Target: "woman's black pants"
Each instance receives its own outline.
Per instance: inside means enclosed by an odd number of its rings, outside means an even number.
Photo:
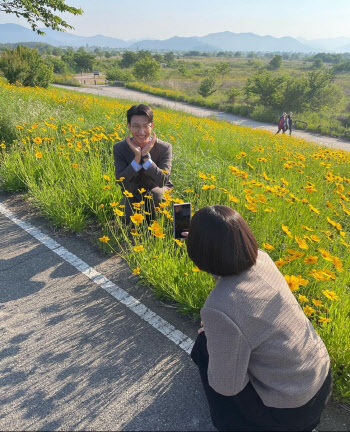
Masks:
[[[219,431],[311,431],[318,425],[323,410],[330,397],[332,390],[332,379],[330,370],[323,385],[313,398],[307,403],[301,407],[295,408],[278,409],[265,406],[250,381],[243,390],[236,395],[232,396],[225,396],[216,392],[209,386],[207,372],[209,359],[205,334],[203,331],[197,338],[191,353],[191,357],[199,369],[202,382],[209,406],[213,424]]]

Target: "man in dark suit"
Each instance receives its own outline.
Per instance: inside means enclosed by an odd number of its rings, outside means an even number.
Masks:
[[[132,135],[132,139],[128,134],[125,140],[115,143],[113,147],[116,180],[122,179],[118,182],[122,187],[124,195],[123,202],[125,206],[125,212],[126,222],[128,223],[133,212],[133,203],[144,201],[150,204],[147,209],[154,219],[154,207],[157,207],[162,200],[164,191],[174,187],[170,181],[170,176],[172,157],[172,149],[171,144],[160,140],[156,137],[154,133],[151,135],[154,125],[153,120],[153,111],[149,106],[142,104],[131,106],[127,113],[127,126]],[[147,193],[152,195],[153,200],[146,200],[142,197]],[[143,190],[147,192],[139,192]]]

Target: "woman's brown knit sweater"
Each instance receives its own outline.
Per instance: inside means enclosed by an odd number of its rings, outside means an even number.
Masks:
[[[325,345],[317,334],[290,290],[284,278],[268,254],[259,250],[256,264],[248,270],[236,275],[218,278],[215,288],[208,297],[201,311],[201,315],[206,335],[209,358],[208,376],[210,386],[218,393],[229,396],[239,393],[250,381],[266,406],[278,408],[293,408],[302,406],[310,400],[322,386],[330,367],[329,357]]]

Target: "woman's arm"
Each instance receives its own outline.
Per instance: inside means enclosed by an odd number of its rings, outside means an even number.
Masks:
[[[236,394],[243,390],[249,380],[248,373],[248,368],[251,351],[250,345],[236,324],[224,313],[209,307],[204,307],[201,311],[201,315],[207,340],[207,346],[209,357],[208,376],[209,384],[216,392],[226,396],[231,396]]]

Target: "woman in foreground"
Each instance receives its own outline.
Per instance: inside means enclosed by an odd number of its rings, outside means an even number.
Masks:
[[[202,326],[192,351],[192,358],[199,368],[202,381],[209,405],[213,424],[217,429],[225,431],[256,431],[260,430],[279,431],[312,431],[320,421],[321,414],[331,394],[332,384],[329,357],[325,346],[291,292],[284,278],[267,253],[258,249],[256,240],[248,225],[237,211],[225,206],[217,205],[203,208],[196,212],[192,220],[186,243],[189,256],[200,269],[212,274],[218,282],[208,297],[201,311]]]

